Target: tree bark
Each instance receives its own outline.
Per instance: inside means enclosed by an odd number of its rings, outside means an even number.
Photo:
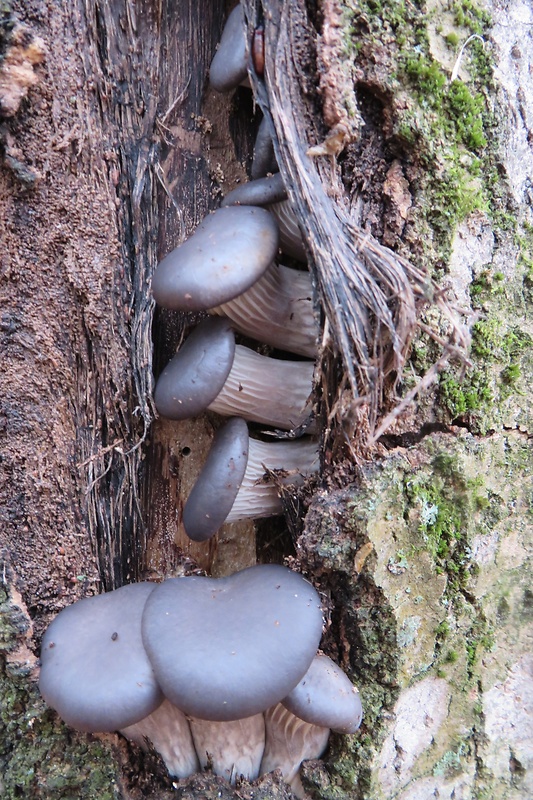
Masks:
[[[278,138],[277,155],[308,242],[319,301],[324,298],[324,266],[336,248],[327,225],[308,204],[302,173],[295,175],[287,132],[324,153],[301,161],[337,214],[448,286],[455,303],[473,315],[473,346],[469,363],[448,357],[430,372],[450,328],[427,302],[398,394],[404,398],[425,374],[428,388],[404,409],[376,444],[369,434],[398,404],[390,378],[369,414],[342,367],[343,344],[334,315],[327,325],[318,400],[323,427],[323,474],[291,532],[298,537],[294,551],[286,530],[278,560],[290,554],[322,593],[328,614],[323,648],[345,668],[362,692],[366,717],[359,735],[333,738],[327,757],[304,766],[304,784],[314,798],[524,798],[533,794],[531,529],[532,457],[529,443],[533,329],[531,314],[533,247],[529,178],[533,169],[532,106],[528,85],[533,53],[531,8],[520,0],[474,6],[470,3],[416,5],[287,1],[271,8],[246,0],[249,33],[264,23],[266,74],[255,83]],[[0,53],[2,256],[1,291],[0,496],[2,566],[0,649],[0,793],[7,798],[241,797],[243,793],[206,774],[173,785],[155,757],[141,755],[118,737],[73,735],[42,702],[35,686],[40,635],[54,614],[80,597],[134,581],[202,569],[221,575],[255,562],[255,527],[232,525],[207,546],[191,546],[183,534],[180,511],[218,422],[212,416],[177,424],[155,419],[151,396],[153,378],[170,357],[193,319],[158,311],[153,326],[150,277],[158,259],[185,238],[226,191],[245,178],[256,117],[246,89],[227,99],[207,91],[206,74],[225,19],[222,0],[207,3],[118,0],[48,4],[32,1],[2,5]],[[282,79],[274,70],[290,54],[287,122],[276,113]],[[276,776],[259,780],[254,797],[291,797]],[[461,45],[471,36],[455,79],[451,80]]]

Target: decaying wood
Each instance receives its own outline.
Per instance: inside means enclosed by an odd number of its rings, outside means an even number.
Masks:
[[[31,0],[13,4],[17,22],[13,27],[8,4],[1,6],[0,58],[6,54],[0,78],[0,203],[2,256],[0,260],[0,509],[1,589],[17,597],[24,614],[27,645],[38,657],[40,634],[53,615],[78,598],[146,577],[170,573],[178,567],[209,568],[219,574],[250,563],[255,551],[253,533],[240,546],[235,525],[195,557],[176,546],[180,502],[213,433],[213,421],[207,419],[186,434],[196,455],[189,459],[180,449],[180,433],[171,425],[157,420],[151,403],[153,302],[150,293],[150,276],[159,257],[178,244],[218,201],[219,194],[245,175],[228,128],[232,99],[206,97],[208,67],[226,17],[223,0],[208,3],[119,0],[46,4]],[[157,321],[158,370],[177,346],[187,321],[161,313]],[[23,760],[29,737],[9,737],[1,721],[2,765]],[[247,109],[234,126],[234,139],[243,141]],[[47,714],[32,683],[31,694],[40,715]],[[54,764],[44,761],[35,777],[48,775]],[[11,777],[2,776],[2,791],[11,792]],[[47,727],[54,744],[65,734]],[[0,660],[0,683],[3,679],[4,658]]]
[[[272,4],[247,0],[242,4],[246,7],[250,37],[255,26],[265,20],[265,78],[251,72],[259,104],[270,121],[278,160],[295,212],[306,235],[311,269],[315,279],[318,301],[322,305],[356,403],[368,406],[369,432],[373,432],[383,407],[384,391],[389,375],[395,383],[399,380],[421,310],[430,303],[437,304],[450,322],[450,343],[466,347],[468,337],[446,300],[424,271],[381,245],[363,230],[350,213],[334,157],[357,131],[357,123],[350,125],[343,99],[346,83],[335,71],[331,54],[338,4],[332,1],[324,4],[322,50],[321,43],[302,0]],[[310,76],[317,74],[317,59],[322,64],[321,88],[323,96],[318,96]],[[333,128],[320,127],[320,118]]]

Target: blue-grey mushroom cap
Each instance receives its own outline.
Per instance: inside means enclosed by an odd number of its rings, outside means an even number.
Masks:
[[[201,311],[216,307],[243,293],[260,278],[277,254],[279,234],[276,221],[268,211],[262,208],[246,206],[237,206],[219,209],[208,216],[188,239],[165,257],[156,268],[152,281],[152,291],[155,302],[166,308],[183,311]]]
[[[141,720],[157,708],[164,699],[143,645],[141,634],[141,618],[145,603],[156,584],[139,583],[126,586],[105,594],[80,600],[60,612],[47,629],[42,642],[39,688],[46,703],[58,712],[65,722],[78,730],[90,732],[109,732],[124,728]]]
[[[287,199],[287,192],[282,177],[279,172],[274,175],[267,177],[263,177],[241,184],[226,195],[222,202],[222,207],[227,207],[236,205],[253,206],[262,206],[280,202]]]
[[[232,367],[235,353],[235,337],[229,321],[223,317],[210,317],[199,324],[186,340],[178,352],[165,368],[159,377],[155,388],[154,399],[157,410],[162,416],[176,420],[182,420],[197,416],[211,404],[221,391]]]
[[[168,699],[190,716],[217,721],[226,721],[245,718],[264,711],[287,695],[306,672],[314,656],[322,632],[322,616],[318,593],[302,576],[278,565],[258,565],[225,578],[187,577],[168,580],[158,586],[147,602],[142,621],[143,640],[159,682]]]
[[[225,24],[219,45],[210,67],[210,85],[219,92],[227,92],[239,86],[247,77],[247,65],[245,31],[245,21],[242,7],[239,3],[232,11]]]
[[[269,173],[273,173],[277,172],[279,168],[277,164],[271,130],[271,121],[265,116],[259,126],[254,146],[253,159],[251,169],[251,175],[252,179],[258,179],[265,176]]]
[[[204,466],[184,506],[182,521],[187,535],[196,542],[205,541],[215,534],[224,522],[232,507],[244,476],[248,459],[249,439],[247,423],[241,418],[233,416],[216,433]]]
[[[293,714],[306,722],[330,729],[340,733],[354,733],[360,726],[362,719],[362,706],[359,692],[340,667],[325,655],[316,655],[307,672],[290,694],[282,700],[282,704]]]

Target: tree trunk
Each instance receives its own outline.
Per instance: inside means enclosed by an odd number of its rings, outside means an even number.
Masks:
[[[528,89],[533,53],[533,13],[526,2],[405,4],[290,0],[269,8],[247,0],[248,28],[265,25],[265,77],[254,76],[257,96],[277,132],[277,157],[307,240],[318,295],[329,315],[317,399],[323,426],[323,472],[317,487],[301,497],[308,510],[290,525],[297,549],[280,525],[282,548],[266,558],[293,556],[326,599],[328,625],[322,648],[342,665],[361,689],[366,717],[358,735],[333,737],[325,761],[304,764],[304,785],[315,798],[524,798],[533,795],[531,526],[532,458],[529,442],[533,328],[531,316],[533,247],[529,176],[533,171],[533,103]],[[257,119],[247,88],[224,98],[207,89],[206,74],[224,22],[224,2],[42,2],[3,4],[0,33],[1,199],[4,223],[1,283],[1,525],[0,792],[4,798],[242,797],[247,787],[235,790],[208,774],[173,784],[154,755],[143,755],[116,736],[74,735],[44,705],[36,688],[40,636],[54,614],[80,597],[137,580],[201,569],[223,575],[255,561],[255,527],[248,523],[229,526],[211,545],[191,546],[182,531],[180,510],[218,423],[211,415],[185,424],[153,419],[151,274],[158,259],[185,238],[226,191],[245,178]],[[356,226],[437,280],[473,325],[469,362],[443,343],[452,330],[435,303],[418,301],[420,323],[400,383],[389,374],[366,406],[363,366],[351,380],[339,323],[328,302],[328,269],[341,247],[305,192],[311,184],[345,226]],[[157,310],[153,329],[155,375],[172,354],[193,319]],[[254,787],[255,798],[291,797],[280,778],[266,776]],[[392,423],[376,443],[371,435],[385,419]],[[298,151],[305,173],[298,172],[290,154]],[[395,415],[401,397],[414,399]],[[411,391],[423,377],[426,392]]]

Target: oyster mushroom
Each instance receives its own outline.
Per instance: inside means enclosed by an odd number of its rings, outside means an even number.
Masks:
[[[362,706],[358,691],[340,667],[325,655],[317,655],[297,686],[278,704],[265,713],[266,733],[266,744],[261,766],[261,774],[280,768],[286,782],[290,784],[297,797],[303,798],[305,794],[299,775],[299,769],[303,760],[320,758],[326,748],[331,730],[341,733],[353,733],[359,728],[362,718]]]
[[[205,541],[215,534],[222,524],[244,518],[256,518],[272,516],[282,513],[282,505],[276,484],[269,478],[265,479],[265,469],[272,471],[281,470],[287,475],[280,480],[285,484],[301,484],[305,476],[317,470],[319,465],[317,444],[307,437],[293,442],[262,442],[249,438],[247,426],[243,419],[236,417],[230,419],[217,431],[205,464],[186,502],[183,512],[183,524],[189,537],[196,541]]]
[[[219,209],[207,217],[189,238],[165,257],[156,268],[152,281],[152,291],[155,302],[166,308],[184,311],[201,311],[218,305],[243,293],[258,280],[273,260],[277,252],[278,244],[277,225],[269,212],[261,208],[248,206]]]
[[[301,262],[305,262],[307,257],[299,224],[288,199],[281,174],[277,173],[270,177],[263,177],[241,185],[226,195],[222,202],[222,207],[241,206],[267,206],[276,218],[279,228],[280,246],[283,252]]]
[[[227,92],[241,85],[249,86],[247,67],[245,28],[244,14],[242,6],[238,4],[229,15],[224,27],[219,45],[211,64],[209,77],[211,86],[218,92]]]
[[[312,388],[314,365],[310,362],[281,360],[263,356],[243,346],[236,344],[230,321],[220,317],[211,317],[200,323],[160,375],[155,388],[155,405],[162,416],[177,420],[195,417],[207,409],[226,416],[238,415],[246,419],[288,430],[301,426],[309,416],[308,403]]]
[[[157,680],[166,697],[176,706],[192,717],[212,721],[230,721],[244,719],[260,713],[285,697],[296,686],[311,664],[322,632],[322,615],[319,598],[314,588],[300,575],[279,565],[257,565],[221,579],[193,576],[166,580],[155,588],[146,602],[142,619],[142,638]]]

